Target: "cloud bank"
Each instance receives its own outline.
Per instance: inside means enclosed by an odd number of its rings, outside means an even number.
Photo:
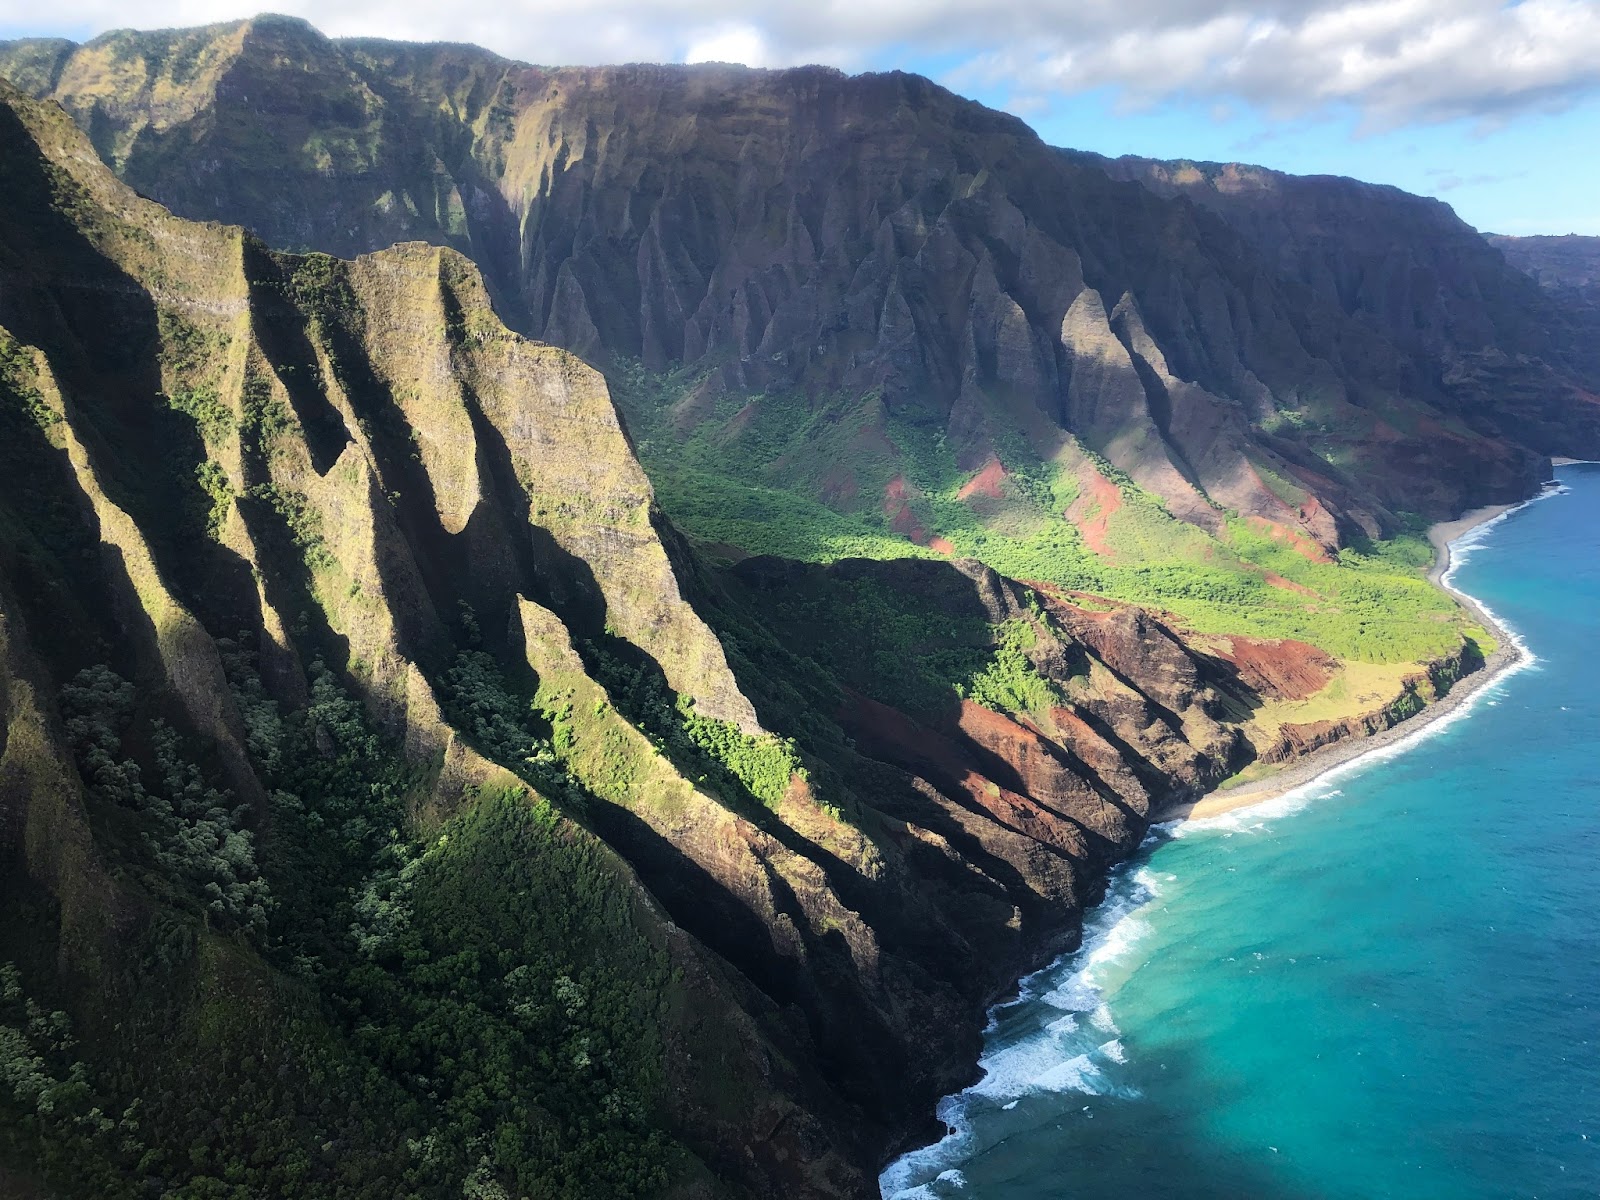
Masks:
[[[929,58],[943,64],[950,82],[1007,89],[1017,109],[1038,108],[1058,96],[1105,89],[1127,106],[1144,107],[1171,101],[1253,106],[1278,119],[1339,109],[1356,111],[1371,128],[1466,118],[1493,122],[1527,111],[1559,109],[1600,88],[1600,0],[1086,0],[1045,0],[997,5],[988,0],[622,0],[519,0],[441,5],[432,0],[276,0],[281,10],[305,17],[330,34],[474,42],[511,57],[548,64],[636,61],[736,61],[759,67],[821,62],[854,69]],[[63,30],[198,24],[249,15],[248,0],[54,0],[47,18]],[[0,29],[42,28],[34,0],[0,0]]]

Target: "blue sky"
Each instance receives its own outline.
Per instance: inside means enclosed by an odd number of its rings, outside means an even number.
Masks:
[[[277,0],[273,8],[305,17],[329,34],[473,41],[508,56],[541,63],[724,60],[769,67],[821,61],[849,70],[898,68],[927,74],[959,92],[1019,114],[1052,143],[1114,154],[1252,162],[1293,172],[1345,174],[1442,198],[1480,229],[1501,233],[1600,233],[1600,0],[1033,0],[1029,3],[956,0],[481,0]],[[251,15],[258,6],[236,0],[51,0],[0,0],[0,37],[53,35],[82,40],[108,28],[199,24]]]
[[[1310,118],[1274,120],[1244,107],[1224,115],[1198,104],[1164,104],[1146,111],[1124,112],[1115,93],[1101,91],[1057,100],[1046,110],[1021,114],[1048,142],[1107,154],[1255,163],[1298,174],[1347,175],[1440,198],[1481,231],[1513,234],[1574,233],[1600,235],[1600,97],[1579,99],[1562,112],[1525,114],[1493,125],[1465,117],[1443,123],[1402,126],[1384,131],[1362,131],[1359,115],[1346,110]],[[992,106],[1006,108],[1007,96],[999,89],[984,90],[959,89]]]

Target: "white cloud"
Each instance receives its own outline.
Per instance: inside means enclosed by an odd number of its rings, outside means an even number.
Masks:
[[[702,38],[689,46],[682,60],[688,63],[717,62],[738,63],[753,67],[763,67],[772,64],[772,58],[762,33],[749,25],[735,25]]]
[[[953,78],[1010,88],[1015,109],[1033,111],[1051,95],[1107,88],[1133,107],[1178,100],[1254,106],[1280,118],[1351,106],[1373,127],[1465,117],[1494,121],[1521,111],[1558,107],[1600,86],[1600,0],[1066,0],[996,3],[991,0],[620,0],[471,0],[443,6],[432,0],[258,0],[309,19],[329,34],[471,41],[516,58],[542,63],[721,60],[773,66],[822,61],[853,70],[930,54],[957,63]],[[47,19],[63,30],[195,24],[249,15],[251,0],[53,0]],[[0,30],[43,30],[36,0],[0,0]]]

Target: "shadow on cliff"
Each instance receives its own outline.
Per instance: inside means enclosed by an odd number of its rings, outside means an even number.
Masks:
[[[870,980],[850,978],[858,973],[844,935],[837,929],[819,931],[779,872],[768,867],[758,885],[765,885],[773,912],[765,917],[751,904],[755,897],[738,894],[678,843],[659,834],[637,815],[620,806],[595,802],[587,813],[589,825],[625,858],[675,922],[732,965],[777,1007],[767,1031],[783,1044],[801,1038],[806,1045],[786,1047],[816,1061],[836,1094],[861,1110],[860,1117],[868,1125],[875,1124],[873,1114],[894,1108],[911,1083],[913,1072],[905,1043],[876,1005]],[[862,1139],[875,1144],[883,1134],[876,1130]],[[787,936],[793,944],[781,947],[777,943]]]
[[[327,303],[336,278],[331,272],[317,272],[318,266],[328,261],[312,257],[293,261],[274,254],[253,237],[245,237],[242,249],[243,267],[249,291],[253,331],[264,354],[272,362],[301,426],[315,471],[325,476],[352,439],[342,417],[326,394],[327,385],[310,334],[309,319],[297,304]],[[343,373],[359,356],[334,356],[335,369]],[[325,338],[337,322],[321,321]],[[312,274],[312,279],[301,279],[300,272]]]
[[[15,110],[0,106],[0,325],[44,353],[63,396],[68,424],[89,456],[94,483],[80,479],[66,452],[55,447],[37,422],[8,405],[0,503],[14,515],[6,539],[14,552],[19,599],[58,683],[90,663],[106,663],[127,677],[160,675],[162,654],[151,618],[122,554],[103,541],[87,487],[95,486],[131,519],[156,565],[161,581],[214,637],[261,628],[259,599],[248,561],[207,534],[213,502],[195,469],[209,457],[195,420],[177,411],[162,393],[162,360],[170,333],[149,290],[105,253],[86,232],[102,220],[95,203],[70,176],[49,164]],[[68,594],[46,582],[54,571],[71,583]]]
[[[565,625],[588,674],[606,688],[616,710],[651,737],[687,779],[701,781],[700,790],[790,851],[819,865],[831,881],[860,881],[860,873],[782,821],[716,760],[687,744],[679,728],[678,699],[658,662],[641,648],[611,632],[607,599],[589,562],[565,548],[535,521],[507,442],[470,391],[463,392],[483,495],[460,533],[443,526],[433,482],[412,453],[406,420],[385,383],[373,374],[357,346],[340,331],[328,329],[341,363],[341,380],[366,429],[391,494],[399,543],[377,557],[387,593],[400,595],[413,564],[442,629],[423,612],[395,608],[401,648],[449,699],[441,677],[459,646],[479,646],[493,653],[519,692],[538,686],[522,644],[515,597],[525,595],[556,614]],[[850,971],[850,952],[839,932],[815,935],[797,898],[777,899],[782,921],[800,933],[806,949],[793,963],[773,949],[772,931],[756,897],[737,895],[717,871],[718,846],[705,845],[692,852],[663,838],[627,809],[591,795],[570,816],[591,827],[627,859],[672,918],[738,967],[780,1006],[798,1005],[814,1020],[835,1009],[844,992],[817,984],[803,964],[809,955],[833,964],[834,976]],[[846,1037],[846,1023],[815,1029],[820,1046]],[[771,871],[765,887],[777,898],[787,886]]]
[[[729,664],[764,718],[807,741],[808,752],[836,757],[838,747],[873,746],[869,753],[937,784],[944,794],[960,798],[968,772],[1039,803],[1057,818],[1077,826],[1095,857],[1117,853],[1121,844],[1082,824],[1072,813],[1035,795],[1022,767],[963,728],[961,693],[948,681],[927,688],[928,677],[950,673],[952,660],[976,649],[951,630],[980,631],[986,648],[991,626],[1001,615],[985,600],[980,582],[948,562],[927,560],[845,560],[827,567],[772,558],[753,558],[715,576],[700,567],[679,572],[693,584],[697,607],[730,646]],[[1042,755],[1135,825],[1144,819],[1103,776],[1069,747],[1034,726],[1001,716],[996,720],[1017,726]],[[1162,780],[1162,771],[1089,710],[1074,713],[1099,734],[1141,781]],[[865,581],[904,599],[904,611],[881,613],[861,610],[852,603],[848,587]],[[875,628],[875,623],[925,619],[932,636],[927,643],[907,647]],[[849,719],[863,707],[847,695],[857,692],[888,720],[908,727],[889,737],[871,721]],[[992,810],[961,800],[969,810],[994,820]],[[1083,654],[1086,647],[1064,636],[1064,648]],[[1183,729],[1176,715],[1159,710],[1172,728]],[[809,679],[812,685],[800,693],[791,681]],[[694,560],[693,550],[682,545],[676,555]],[[912,691],[913,677],[924,685]]]
[[[658,661],[642,647],[612,632],[607,598],[590,564],[561,545],[553,535],[534,520],[527,493],[518,482],[510,450],[499,430],[484,416],[476,401],[468,400],[481,465],[492,499],[473,514],[466,533],[475,535],[474,525],[502,525],[509,544],[506,590],[498,602],[478,593],[498,621],[503,611],[507,625],[515,615],[508,602],[519,593],[535,600],[561,618],[589,675],[606,689],[618,711],[655,741],[684,777],[694,780],[709,777],[716,783],[703,791],[793,851],[819,863],[832,876],[849,870],[834,854],[784,823],[735,775],[709,756],[686,745],[680,731],[679,698]],[[491,537],[475,537],[474,544],[480,547]]]

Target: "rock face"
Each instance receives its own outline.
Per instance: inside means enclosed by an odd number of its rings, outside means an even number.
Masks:
[[[1395,727],[1447,692],[1453,684],[1482,666],[1482,655],[1474,649],[1447,656],[1429,665],[1427,670],[1405,678],[1398,696],[1379,709],[1357,716],[1334,720],[1283,724],[1276,739],[1260,751],[1260,762],[1283,763],[1340,741],[1374,735]]]
[[[1314,654],[1275,675],[1244,649],[1207,653],[1143,610],[1036,594],[971,560],[804,565],[765,557],[708,567],[660,516],[598,372],[501,324],[479,272],[458,251],[413,241],[350,261],[274,252],[238,227],[182,221],[113,178],[66,115],[0,84],[0,883],[6,1036],[42,1038],[38,1005],[64,1013],[30,1071],[57,1107],[37,1108],[38,1089],[1,1091],[3,1178],[41,1179],[53,1195],[127,1196],[138,1180],[299,1196],[460,1195],[464,1186],[579,1195],[867,1197],[887,1155],[928,1133],[934,1099],[970,1080],[984,1004],[1074,938],[1110,864],[1138,845],[1152,811],[1206,788],[1259,753],[1238,715],[1305,682]],[[90,1112],[139,1114],[106,1136]],[[1077,344],[1115,359],[1115,339],[1085,334]]]
[[[467,47],[327,40],[299,21],[266,18],[199,30],[112,34],[88,44],[14,42],[0,52],[0,68],[22,87],[65,105],[121,177],[186,217],[241,221],[273,245],[351,255],[411,237],[458,248],[479,263],[500,313],[516,328],[608,368],[624,360],[704,371],[703,392],[877,395],[892,418],[947,436],[965,466],[979,467],[1008,428],[1020,428],[1046,458],[1070,432],[1186,520],[1213,529],[1219,504],[1325,548],[1392,529],[1396,509],[1443,517],[1471,505],[1524,497],[1542,478],[1542,454],[1600,450],[1600,418],[1580,394],[1600,365],[1533,288],[1442,207],[1340,180],[1294,180],[1241,169],[1197,184],[1159,164],[1108,163],[1047,148],[1023,125],[910,75],[639,66],[546,71]]]
[[[1600,360],[1600,315],[1540,292],[1523,273],[1534,261],[1574,263],[1584,256],[1568,239],[1487,239],[1461,221],[1447,204],[1387,187],[1334,177],[1298,177],[1244,164],[1192,163],[1074,154],[1075,160],[1094,163],[1116,178],[1136,181],[1164,196],[1183,197],[1219,216],[1243,237],[1287,286],[1305,289],[1405,352],[1412,375],[1399,386],[1433,394],[1439,407],[1476,430],[1522,442],[1551,454],[1588,454],[1600,441],[1600,413],[1593,396]],[[1543,282],[1554,284],[1561,273],[1547,264]],[[1581,286],[1591,279],[1580,271],[1568,286]]]
[[[1551,448],[1586,453],[1587,410],[1562,390],[1584,363],[1447,304],[1402,337],[1334,288],[1298,279],[1237,219],[1044,147],[1025,127],[911,76],[642,67],[544,71],[468,48],[329,41],[301,22],[268,18],[209,29],[0,48],[0,165],[0,898],[0,1027],[41,1064],[1,1100],[0,1169],[67,1195],[130,1196],[136,1179],[267,1196],[521,1195],[869,1197],[885,1157],[929,1132],[934,1099],[970,1080],[984,1005],[1074,938],[1110,864],[1137,845],[1152,814],[1248,764],[1361,729],[1262,731],[1249,713],[1315,691],[1337,667],[1309,646],[1190,636],[1156,612],[1010,581],[973,560],[712,565],[663,518],[598,369],[693,367],[703,381],[676,414],[687,427],[728,394],[854,395],[865,418],[843,435],[883,443],[887,421],[948,440],[970,470],[975,506],[1015,486],[994,451],[1008,431],[1094,467],[1074,502],[1090,526],[1120,505],[1119,471],[1205,530],[1233,514],[1314,561],[1411,511],[1437,515],[1529,493]],[[882,500],[898,531],[937,548],[897,475]],[[1517,419],[1472,407],[1471,372],[1501,372]],[[1478,336],[1506,339],[1504,359],[1473,358]],[[77,1051],[43,1015],[58,1008],[74,1026]]]
[[[1590,305],[1600,305],[1600,237],[1578,235],[1540,236],[1512,236],[1488,234],[1486,240],[1503,254],[1507,262],[1529,275],[1544,289],[1568,300],[1576,299]]]

